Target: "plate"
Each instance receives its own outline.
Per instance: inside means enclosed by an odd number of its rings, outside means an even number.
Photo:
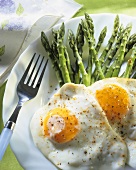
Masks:
[[[13,151],[18,160],[22,167],[26,170],[41,170],[45,169],[47,170],[51,169],[52,170],[57,170],[42,154],[35,146],[32,139],[29,127],[30,122],[33,115],[35,111],[47,103],[50,98],[56,91],[59,87],[55,74],[54,70],[52,70],[51,63],[49,62],[40,88],[38,93],[36,97],[30,101],[24,104],[20,112],[16,126],[10,144]],[[32,55],[36,52],[37,54],[44,55],[47,59],[47,55],[42,45],[39,37],[31,44],[28,47],[22,54],[19,58],[12,71],[10,75],[6,87],[3,102],[3,119],[4,123],[6,122],[13,111],[16,105],[18,100],[16,92],[16,88],[19,81],[26,67],[30,60]],[[95,30],[95,38],[97,39],[101,30],[102,30],[104,26],[107,26],[107,30],[108,30],[106,38],[103,44],[105,46],[111,34],[115,17],[115,14],[93,14],[91,16],[94,22]],[[71,19],[65,23],[66,35],[68,31],[68,29],[72,29],[75,34],[79,22],[85,17],[83,16]],[[136,29],[136,18],[124,15],[119,15],[121,23],[123,23],[125,27],[130,21],[133,25],[132,34]],[[47,30],[46,34],[51,40],[51,30]],[[56,25],[53,29],[58,29],[61,25]],[[66,38],[64,41],[67,46]]]

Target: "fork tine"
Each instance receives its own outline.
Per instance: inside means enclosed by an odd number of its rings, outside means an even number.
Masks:
[[[39,87],[41,83],[45,70],[48,62],[48,58],[45,64],[41,74],[38,80],[36,87]]]
[[[42,59],[36,73],[31,85],[32,87],[34,84],[36,79],[40,69],[44,58],[43,56]]]
[[[40,55],[39,55],[32,70],[28,80],[27,83],[28,85],[30,81],[32,77],[32,76],[37,64],[40,57]]]
[[[29,70],[33,61],[36,54],[35,52],[31,60],[24,73],[21,79],[21,81],[23,81],[24,82],[28,73]]]
[[[36,54],[37,53],[35,53],[32,58],[26,69],[26,70],[23,75],[20,81],[17,86],[17,90],[18,100],[17,107],[16,105],[15,109],[10,117],[6,123],[2,132],[0,136],[0,160],[1,160],[10,141],[10,139],[12,135],[14,128],[15,125],[19,114],[19,112],[24,103],[32,99],[37,95],[38,91],[40,85],[46,68],[48,61],[48,59],[46,62],[42,71],[39,80],[38,78],[38,82],[35,88],[31,85],[25,83],[25,80],[27,75],[29,71],[33,61]],[[37,59],[35,64],[33,68],[29,78],[28,81],[29,82],[33,73],[35,70],[35,68],[39,59],[38,59]],[[43,57],[42,60],[39,67],[38,68],[38,72],[37,70],[36,75],[34,78],[33,84],[34,83],[37,76],[39,72],[41,66],[43,62]],[[38,58],[41,56],[39,54]]]

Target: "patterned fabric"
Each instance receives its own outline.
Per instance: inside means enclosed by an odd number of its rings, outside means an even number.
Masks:
[[[45,25],[43,23],[40,28],[45,30],[48,29],[57,22],[60,18],[64,21],[67,19],[71,18],[81,7],[82,6],[72,0],[0,0],[0,85],[6,80],[8,75],[20,54],[20,48],[22,53],[24,49],[25,50],[26,49],[21,46],[25,47],[29,44],[36,38],[37,38],[37,34],[35,35],[31,35],[33,39],[28,38],[32,41],[27,41],[27,45],[25,39],[28,33],[30,37],[29,30],[31,33],[31,27],[38,22],[39,19],[43,17],[43,16],[47,16],[47,20],[46,19],[46,17],[43,18]],[[36,27],[33,29],[37,29]],[[50,15],[50,20],[49,18]]]
[[[50,8],[50,1],[37,0],[13,0],[0,0],[0,16],[1,14],[0,23],[0,27],[1,29],[13,31],[14,30],[22,30],[26,29],[32,25],[35,21],[44,15],[50,15],[48,14],[54,15],[52,14],[59,15],[59,14],[56,10],[56,12]]]

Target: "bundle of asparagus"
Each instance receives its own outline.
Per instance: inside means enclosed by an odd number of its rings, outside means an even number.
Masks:
[[[100,52],[101,46],[105,39],[107,33],[107,29],[106,25],[101,31],[97,43],[94,36],[94,32],[95,30],[93,21],[91,17],[85,12],[85,19],[80,22],[77,29],[76,35],[70,30],[69,30],[67,39],[75,60],[74,65],[71,61],[71,57],[69,55],[67,47],[64,45],[65,27],[64,23],[60,26],[61,27],[57,30],[52,29],[53,41],[50,43],[45,33],[41,31],[41,40],[42,44],[49,56],[52,62],[52,67],[54,68],[60,87],[65,83],[72,82],[77,84],[81,83],[88,86],[97,81],[101,79],[112,77],[136,78],[136,33],[130,35],[132,27],[130,23],[124,28],[120,21],[119,17],[117,14],[114,20],[114,25],[111,36],[108,41],[107,45],[105,47],[102,52]],[[86,67],[83,61],[83,47],[87,42],[88,48],[88,52],[87,65]],[[125,72],[120,76],[120,69],[124,62],[127,62]]]

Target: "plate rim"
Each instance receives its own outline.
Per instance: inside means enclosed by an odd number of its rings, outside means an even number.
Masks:
[[[12,69],[12,70],[10,74],[7,82],[5,88],[4,97],[3,95],[3,100],[2,105],[3,103],[2,114],[2,119],[5,124],[6,119],[5,116],[6,115],[4,115],[7,109],[5,108],[5,104],[7,96],[7,91],[9,90],[7,90],[9,87],[11,79],[15,73],[17,69],[17,67],[23,56],[33,45],[34,44],[40,39],[40,36],[38,37],[31,43],[30,44],[23,52],[19,57],[17,61]],[[131,16],[124,14],[107,13],[98,13],[100,14],[96,13],[98,14],[88,14],[92,16],[98,16],[96,17],[104,15],[105,16],[114,16],[118,15],[124,17],[131,18],[136,20],[136,17],[135,16]],[[77,17],[73,18],[72,18],[64,22],[66,24],[67,24],[72,21],[78,20],[84,17],[84,15],[80,16]],[[48,30],[44,31],[47,33],[50,32],[53,27],[54,29],[60,26],[62,24],[60,23],[57,24]],[[17,155],[15,152],[13,148],[14,148],[13,145],[10,144],[11,148],[17,159],[21,165],[23,167],[22,165],[24,165],[18,160]]]

